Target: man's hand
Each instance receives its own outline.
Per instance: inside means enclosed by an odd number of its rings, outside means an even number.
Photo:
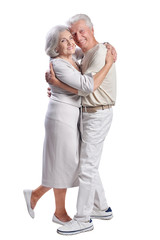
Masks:
[[[50,63],[50,71],[46,72],[45,75],[46,82],[53,85],[55,76],[53,69],[52,63]],[[48,87],[47,89],[47,93],[48,97],[51,97],[51,88]]]
[[[57,79],[56,79],[52,64],[51,62],[50,64],[50,71],[46,72],[45,74],[45,78],[47,82],[48,83],[52,85],[56,85],[56,83]]]
[[[58,86],[59,81],[56,77],[53,69],[52,63],[50,63],[50,71],[46,72],[45,75],[46,82],[52,85],[57,86]],[[48,87],[47,90],[48,97],[51,97],[51,88]]]
[[[51,97],[51,88],[48,87],[47,90],[48,97]]]
[[[107,42],[105,43],[104,44],[109,51],[110,49],[113,56],[114,62],[116,62],[117,58],[117,53],[115,49],[112,45]]]
[[[110,48],[107,52],[105,62],[106,60],[106,63],[110,66],[112,66],[113,62],[114,64],[114,60],[113,53],[112,55]]]

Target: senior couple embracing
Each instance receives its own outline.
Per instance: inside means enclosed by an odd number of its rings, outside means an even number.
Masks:
[[[115,69],[116,53],[115,49],[108,43],[105,44],[97,42],[94,33],[93,25],[89,17],[84,14],[78,14],[69,19],[67,26],[57,25],[50,30],[46,38],[46,45],[45,49],[46,53],[50,58],[50,72],[46,72],[46,79],[50,86],[49,93],[50,97],[45,119],[45,134],[43,154],[42,181],[41,185],[34,190],[24,190],[24,195],[27,206],[28,212],[33,219],[35,215],[34,209],[39,199],[48,191],[53,187],[55,198],[56,208],[53,216],[52,221],[63,225],[57,229],[57,233],[65,235],[71,235],[93,230],[93,224],[92,219],[111,219],[113,216],[112,210],[108,205],[102,183],[99,174],[98,169],[103,147],[103,144],[111,125],[113,113],[112,108],[115,104],[116,98],[116,73]],[[79,187],[77,202],[77,212],[73,218],[70,218],[65,208],[65,198],[67,188],[75,187]]]

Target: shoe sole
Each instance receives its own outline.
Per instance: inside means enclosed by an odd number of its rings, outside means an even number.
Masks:
[[[63,235],[75,235],[80,233],[89,232],[87,231],[91,231],[95,228],[92,226],[81,230],[73,231],[68,231],[70,232],[65,231],[61,231],[57,229],[57,233]]]

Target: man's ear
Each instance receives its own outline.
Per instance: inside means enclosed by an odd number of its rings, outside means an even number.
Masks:
[[[93,36],[94,34],[94,28],[92,26],[91,32],[92,30]]]

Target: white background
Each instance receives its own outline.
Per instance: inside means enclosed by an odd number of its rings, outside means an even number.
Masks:
[[[95,35],[99,42],[108,41],[115,47],[118,53],[118,59],[116,64],[118,85],[117,104],[114,108],[114,120],[110,131],[105,143],[100,168],[100,172],[108,200],[114,212],[114,218],[110,221],[94,221],[95,231],[71,237],[74,239],[87,239],[98,238],[111,240],[120,239],[126,240],[139,239],[160,239],[160,234],[158,228],[160,224],[160,202],[159,185],[160,179],[158,163],[160,159],[159,148],[160,137],[159,90],[160,73],[159,68],[160,50],[159,21],[160,23],[158,0],[136,0],[88,1],[84,0],[78,1],[30,0],[26,1],[20,0],[1,1],[0,8],[0,79],[1,83],[0,92],[0,182],[1,186],[0,207],[1,230],[0,234],[4,234],[2,239],[32,239],[63,239],[64,237],[57,234],[56,230],[58,226],[51,221],[54,210],[54,199],[52,191],[48,192],[39,202],[35,210],[36,217],[33,221],[27,213],[23,193],[24,188],[35,189],[41,182],[42,155],[44,132],[44,119],[48,101],[46,90],[47,85],[44,79],[44,74],[48,67],[48,59],[44,50],[46,34],[51,27],[57,24],[64,24],[68,18],[78,13],[84,13],[89,15],[94,23]],[[69,189],[66,202],[66,208],[72,218],[76,210],[76,203],[77,189]]]

